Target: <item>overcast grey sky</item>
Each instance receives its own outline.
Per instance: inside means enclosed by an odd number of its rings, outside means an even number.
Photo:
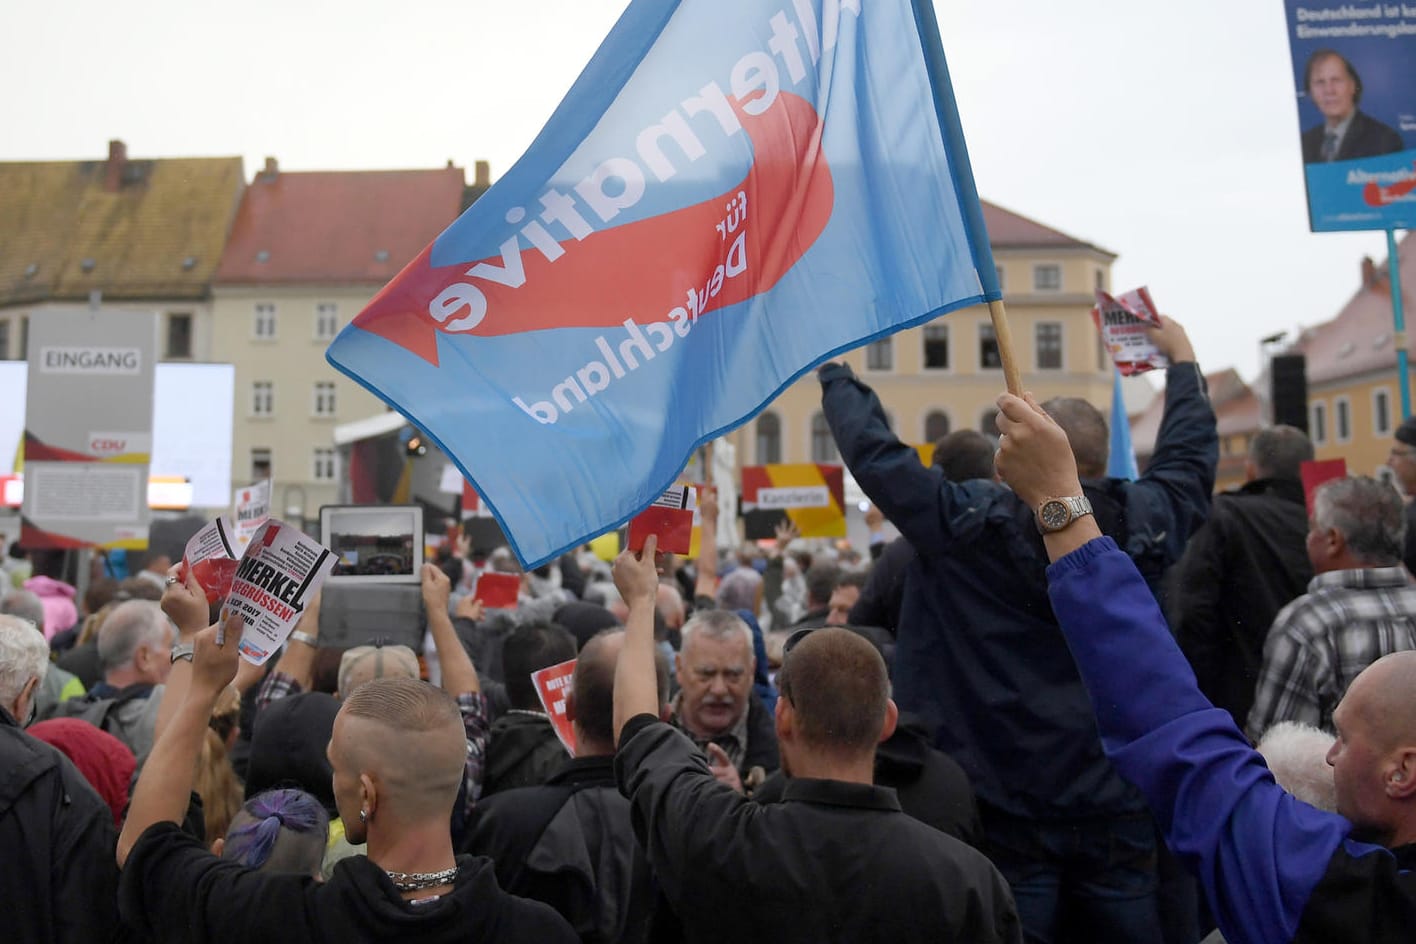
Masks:
[[[1159,306],[1187,324],[1206,370],[1233,364],[1252,380],[1260,336],[1331,318],[1356,289],[1361,256],[1385,257],[1383,234],[1309,234],[1303,192],[1297,120],[1281,0],[1197,0],[1181,5],[1114,0],[935,0],[979,191],[984,198],[1119,253],[1113,284],[1120,290],[1147,283]],[[93,159],[104,155],[108,138],[123,138],[134,157],[242,155],[248,176],[271,154],[288,170],[430,167],[488,159],[496,177],[520,156],[625,6],[624,0],[342,0],[246,0],[238,5],[166,0],[121,5],[107,0],[1,2],[0,160]],[[715,0],[728,16],[733,0]]]

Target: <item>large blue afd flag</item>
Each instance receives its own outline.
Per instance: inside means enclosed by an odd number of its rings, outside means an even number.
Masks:
[[[453,458],[502,525],[522,563],[532,567],[630,518],[675,479],[696,446],[746,421],[802,373],[834,354],[965,305],[1000,296],[930,0],[634,0],[522,160],[391,282],[331,345],[327,359],[407,416]]]

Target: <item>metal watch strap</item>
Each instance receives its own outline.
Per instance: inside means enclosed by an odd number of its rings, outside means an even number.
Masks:
[[[172,664],[182,660],[192,662],[194,655],[194,646],[191,644],[179,643],[173,645],[170,651],[170,660]]]
[[[316,636],[297,630],[290,634],[289,639],[293,641],[302,643],[313,648],[318,648],[318,641]]]

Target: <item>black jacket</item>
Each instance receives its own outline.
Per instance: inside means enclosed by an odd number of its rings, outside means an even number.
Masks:
[[[349,942],[416,941],[431,944],[503,941],[571,944],[577,940],[562,918],[544,904],[509,896],[498,887],[489,860],[458,856],[460,871],[453,891],[433,901],[416,905],[403,901],[384,872],[362,855],[339,861],[330,880],[322,885],[310,876],[255,871],[215,856],[172,823],[158,823],[146,830],[133,849],[121,876],[121,905],[123,918],[158,942],[243,942],[295,944],[302,942]]]
[[[1405,146],[1399,133],[1389,126],[1357,110],[1353,116],[1334,160],[1342,161],[1394,153],[1404,150]],[[1321,123],[1302,133],[1302,151],[1304,164],[1323,163],[1321,150],[1326,131],[1325,125]]]
[[[0,708],[0,901],[4,901],[1,938],[27,944],[58,942],[96,944],[113,939],[117,924],[118,871],[115,862],[116,837],[112,812],[63,753],[23,732],[10,714]]]
[[[503,790],[544,784],[564,763],[568,755],[547,718],[543,715],[511,710],[492,723],[486,753],[482,796],[488,796]]]
[[[465,852],[492,858],[500,885],[511,893],[548,903],[567,920],[585,942],[638,942],[646,939],[654,899],[653,886],[643,855],[634,840],[628,801],[620,794],[615,779],[612,756],[572,758],[544,785],[505,791],[482,800],[475,809]]]
[[[1199,682],[1200,689],[1213,704],[1228,711],[1242,730],[1252,705],[1267,633],[1281,607],[1304,592],[1313,571],[1306,552],[1307,515],[1301,482],[1289,480],[1262,479],[1215,497],[1208,522],[1193,536],[1182,560],[1170,574],[1169,623]]]
[[[878,747],[875,760],[875,785],[895,790],[902,809],[908,815],[976,848],[980,847],[983,836],[978,808],[972,788],[962,768],[944,753],[930,746],[927,731],[906,715],[902,715],[893,735]],[[753,794],[753,799],[761,803],[781,802],[788,778],[779,770],[770,776]]]
[[[1047,595],[1046,554],[1030,508],[1005,486],[983,479],[949,483],[940,469],[923,467],[915,450],[892,433],[878,398],[843,365],[829,364],[820,369],[824,412],[844,460],[862,488],[917,552],[906,572],[893,672],[894,698],[901,708],[920,715],[939,747],[965,769],[980,801],[1015,816],[1051,821],[1107,816],[1144,810],[1141,796],[1118,776],[1103,753],[1089,699],[1056,624]],[[1218,451],[1215,419],[1197,365],[1185,362],[1168,368],[1165,407],[1155,453],[1145,475],[1135,482],[1102,482],[1093,503],[1115,498],[1128,554],[1154,586],[1208,512]]]
[[[786,784],[784,802],[760,805],[717,783],[699,751],[681,733],[650,715],[640,715],[625,723],[615,764],[620,788],[630,799],[635,834],[645,850],[657,881],[680,918],[686,942],[912,942],[1021,942],[1020,927],[1008,885],[982,853],[903,814],[893,790],[871,785],[794,777]]]

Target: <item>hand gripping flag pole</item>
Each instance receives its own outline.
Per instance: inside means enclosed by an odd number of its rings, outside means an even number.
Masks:
[[[1007,319],[1004,303],[1001,298],[989,302],[989,311],[1000,356],[1007,391],[1011,394],[1021,397],[1023,392],[1021,377],[1013,347],[1010,328]]]

